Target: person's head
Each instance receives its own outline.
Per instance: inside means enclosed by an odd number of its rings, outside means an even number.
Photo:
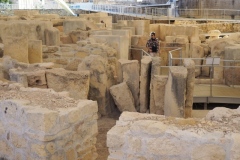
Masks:
[[[155,39],[155,32],[151,32],[150,35],[152,39]]]

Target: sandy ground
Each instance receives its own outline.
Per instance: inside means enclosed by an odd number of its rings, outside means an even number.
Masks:
[[[97,160],[107,160],[107,158],[109,154],[108,149],[106,145],[107,136],[107,132],[116,124],[116,118],[102,117],[99,119],[98,120],[98,132],[96,148],[97,148],[98,156]]]

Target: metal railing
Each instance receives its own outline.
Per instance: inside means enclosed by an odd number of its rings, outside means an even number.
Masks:
[[[234,20],[240,19],[240,10],[226,9],[193,9],[177,9],[176,12],[177,15],[179,15],[179,17],[191,18],[204,19],[225,19]]]
[[[240,72],[236,70],[239,69],[240,71],[240,66],[236,65],[239,64],[240,64],[240,60],[234,60],[236,59],[230,60],[222,60],[221,58],[220,63],[220,65],[214,65],[213,63],[209,64],[207,64],[195,65],[195,68],[199,68],[200,70],[205,67],[205,68],[208,67],[209,69],[209,74],[208,81],[207,82],[205,78],[205,83],[210,85],[210,97],[214,96],[213,95],[213,80],[215,80],[219,82],[221,79],[217,80],[214,75],[215,70],[216,68],[221,69],[222,74],[222,80],[224,80],[224,85],[228,85],[230,87],[234,88],[236,84],[237,85],[240,85],[238,81],[237,80],[240,79],[240,75],[237,75]],[[172,66],[174,60],[176,60],[180,61],[179,65],[180,67],[183,63],[183,60],[186,59],[191,59],[195,61],[206,61],[207,58],[181,58],[183,57],[177,58],[173,58],[172,53],[173,51],[177,51],[175,50],[171,51],[169,51],[168,58],[168,67]],[[238,79],[235,78],[238,76],[239,76]],[[213,60],[214,62],[214,58],[213,56]]]
[[[73,4],[69,4],[70,9],[77,9],[93,11],[98,11],[116,14],[133,16],[134,17],[142,17],[148,19],[152,19],[156,20],[158,19],[177,18],[181,18],[202,19],[213,19],[234,20],[240,20],[240,10],[228,9],[188,9],[170,8],[144,7],[139,6],[123,5],[100,4],[87,3],[77,3]],[[35,6],[28,6],[24,8],[26,9],[61,9],[61,8],[58,4],[54,3],[46,3],[45,5],[35,4]],[[20,9],[18,4],[0,4],[0,9]]]

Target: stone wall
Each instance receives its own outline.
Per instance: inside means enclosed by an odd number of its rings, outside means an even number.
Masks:
[[[120,117],[116,125],[107,134],[107,144],[110,154],[107,160],[138,159],[144,159],[151,160],[155,159],[174,160],[197,160],[195,159],[204,160],[208,159],[227,160],[238,160],[240,157],[240,139],[239,141],[240,132],[239,127],[240,109],[233,110],[225,108],[217,108],[208,113],[207,117],[202,119],[187,119],[173,118],[151,114],[144,114],[133,112],[124,112]]]
[[[65,160],[84,159],[96,159],[97,155],[95,146],[96,140],[96,136],[98,132],[97,123],[97,103],[89,100],[76,101],[73,99],[66,96],[66,94],[54,92],[53,90],[25,88],[18,84],[11,84],[0,82],[0,152],[0,159],[40,159],[44,160],[49,159],[61,159]]]

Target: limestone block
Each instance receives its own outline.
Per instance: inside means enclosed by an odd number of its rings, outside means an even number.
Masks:
[[[221,160],[225,160],[226,158],[226,154],[224,148],[221,147],[217,145],[209,144],[204,144],[206,145],[201,145],[195,148],[192,152],[191,159],[194,160],[207,160],[205,159],[212,160],[216,159]]]
[[[5,37],[4,40],[4,55],[8,55],[12,57],[11,58],[15,59],[20,62],[29,63],[28,56],[28,39],[25,37]]]
[[[78,30],[77,29],[81,30],[86,31],[86,21],[82,20],[66,20],[63,22],[64,32],[66,34],[67,34],[74,30]]]
[[[0,58],[4,57],[3,56],[4,50],[4,46],[1,42],[0,45]]]
[[[56,91],[67,91],[71,94],[69,95],[75,99],[87,99],[89,90],[90,75],[88,71],[67,71],[63,69],[56,69],[58,68],[54,69],[48,70],[46,72],[47,83],[48,87],[53,89]]]
[[[29,87],[36,87],[46,85],[47,83],[46,81],[45,70],[36,70],[38,71],[26,72],[28,84]]]
[[[31,152],[35,153],[36,154],[40,157],[45,158],[48,156],[47,151],[45,149],[45,145],[33,144],[31,146]]]
[[[193,58],[203,58],[204,56],[204,49],[200,46],[195,44],[191,44],[190,47],[190,51],[192,59]],[[201,73],[201,69],[200,67],[196,67],[195,72],[196,72],[196,76],[199,76]],[[194,60],[194,62],[196,65],[200,65],[202,64],[202,60]]]
[[[185,110],[186,90],[186,86],[187,74],[187,70],[185,67],[181,67],[177,66],[179,67],[170,67],[170,69],[168,79],[166,86],[165,97],[164,102],[164,113],[166,116],[183,117],[185,116]]]
[[[67,70],[73,71],[77,71],[78,70],[78,66],[82,61],[84,59],[80,58],[76,58],[72,60],[67,64],[68,65],[64,68]]]
[[[101,56],[97,55],[91,55],[87,57],[86,57],[78,67],[78,71],[87,70],[89,70],[91,74],[90,81],[89,95],[88,98],[92,100],[96,100],[98,102],[99,112],[100,113],[104,115],[107,115],[109,111],[110,106],[107,100],[106,94],[110,93],[109,92],[107,88],[107,73],[106,75],[107,69],[107,63],[106,59]]]
[[[58,19],[61,17],[57,14],[37,14],[33,16],[34,18],[45,19]]]
[[[239,66],[240,64],[239,62],[235,62],[238,61],[240,60],[239,50],[240,52],[240,45],[236,45],[234,46],[225,47],[225,59],[228,60],[234,60],[236,61],[234,62],[225,62],[224,65],[227,66]],[[228,85],[239,85],[240,83],[240,72],[239,74],[240,68],[236,68],[226,67],[228,68],[224,68],[224,75],[225,83]]]
[[[149,107],[149,98],[150,94],[149,93],[150,87],[150,83],[151,65],[152,61],[151,57],[147,56],[144,56],[141,61],[141,67],[140,84],[140,112],[142,113],[146,113],[146,112]]]
[[[72,44],[73,42],[71,37],[69,36],[71,35],[64,35],[60,37],[60,40],[62,44]]]
[[[152,79],[154,75],[160,75],[160,70],[161,62],[161,58],[159,57],[153,57],[152,59],[151,74],[151,79]]]
[[[238,109],[230,111],[225,109],[215,113],[212,117],[213,118],[220,113],[222,118],[218,122],[216,119],[210,120],[194,118],[183,119],[183,118],[166,117],[161,115],[149,114],[144,114],[133,112],[123,112],[116,124],[107,134],[107,144],[110,154],[108,159],[143,159],[152,160],[156,159],[177,160],[195,160],[199,159],[203,160],[228,159],[239,159],[239,139],[239,127],[235,120],[233,124],[233,120],[239,119]],[[216,128],[212,127],[216,125]],[[227,129],[228,133],[225,133]]]
[[[0,79],[3,79],[4,77],[3,65],[0,63]]]
[[[113,35],[94,35],[90,36],[90,37],[95,39],[97,43],[98,42],[102,43],[102,42],[106,43],[110,46],[117,50],[117,54],[118,53],[116,57],[119,59],[128,59],[129,47],[129,41],[126,41],[125,38],[126,38],[125,36]]]
[[[45,38],[45,44],[48,46],[55,46],[60,44],[60,34],[58,29],[54,28],[49,28],[44,30]]]
[[[189,43],[188,36],[186,35],[177,35],[175,41],[177,43],[181,43],[186,44],[184,43]]]
[[[218,37],[220,36],[221,32],[218,30],[211,30],[209,31],[208,32],[209,36]]]
[[[28,111],[26,115],[26,117],[29,121],[27,122],[29,127],[31,128],[31,130],[38,132],[43,132],[47,134],[52,133],[58,132],[56,131],[57,127],[58,115],[56,111],[52,111],[48,109],[44,108],[37,108],[34,110]]]
[[[42,63],[42,41],[40,40],[29,40],[28,43],[28,56],[29,62],[30,64],[35,63]]]
[[[110,92],[113,97],[114,101],[118,108],[121,112],[125,111],[136,112],[135,106],[134,104],[134,100],[131,92],[126,83],[127,82],[122,82],[124,83],[121,83],[117,85],[115,85],[110,88]]]
[[[212,40],[214,41],[209,42],[209,46],[211,49],[211,57],[216,57],[225,58],[225,47],[231,46],[235,46],[233,45],[237,43],[236,42],[235,40],[222,38],[223,39]]]
[[[166,85],[168,78],[167,76],[162,76],[154,75],[151,80],[150,97],[150,113],[155,114],[164,115],[164,99],[165,95]]]
[[[118,82],[126,82],[131,91],[132,94],[134,98],[134,102],[136,110],[139,111],[139,79],[140,81],[139,74],[139,65],[137,60],[131,60],[133,61],[121,59],[117,62],[119,62],[118,67]]]
[[[122,28],[120,29],[129,30],[131,35],[135,35],[136,34],[135,27],[128,27],[122,26],[124,27],[120,27]]]
[[[21,84],[25,87],[28,87],[28,81],[26,73],[25,73],[21,71],[19,72],[18,70],[14,69],[10,69],[9,72],[10,80],[16,82],[20,83]]]
[[[148,37],[150,33],[150,20],[128,20],[127,22],[127,26],[130,27],[135,27],[136,29],[136,35],[142,35],[146,37]]]
[[[228,38],[237,42],[238,44],[240,41],[240,32],[237,32],[233,34],[230,34]]]
[[[185,35],[187,35],[190,43],[198,42],[199,40],[199,32],[198,27],[194,26],[178,25],[161,24],[160,25],[160,39],[161,41],[165,41],[165,37],[168,36]]]
[[[23,136],[16,133],[12,132],[11,135],[11,141],[14,146],[14,147],[19,148],[26,148],[27,146],[27,140],[23,137],[21,137]]]
[[[42,44],[46,44],[45,39],[45,35],[44,33],[45,29],[51,29],[52,27],[52,23],[49,21],[36,21],[38,20],[24,21],[20,20],[18,21],[14,21],[0,22],[1,27],[0,30],[0,38],[1,36],[4,41],[4,37],[27,37],[28,39],[35,40],[42,40]]]
[[[86,40],[88,38],[89,34],[89,32],[87,31],[80,30],[76,30],[69,33],[69,34],[71,38],[73,43],[76,43],[77,41]]]
[[[165,42],[168,43],[175,43],[176,41],[176,37],[174,36],[166,36],[165,38]]]
[[[240,139],[238,134],[234,133],[232,135],[233,142],[234,142],[230,152],[230,159],[232,159],[236,160],[240,158],[239,152],[240,150],[239,146],[240,148]],[[222,156],[224,156],[223,153],[225,152],[221,152]],[[218,154],[219,156],[221,155],[219,154]]]
[[[193,97],[195,81],[195,64],[193,60],[188,59],[184,59],[183,63],[185,68],[187,68],[187,72],[186,89],[186,93],[185,110],[185,118],[188,118],[192,117],[192,111],[193,101]]]

